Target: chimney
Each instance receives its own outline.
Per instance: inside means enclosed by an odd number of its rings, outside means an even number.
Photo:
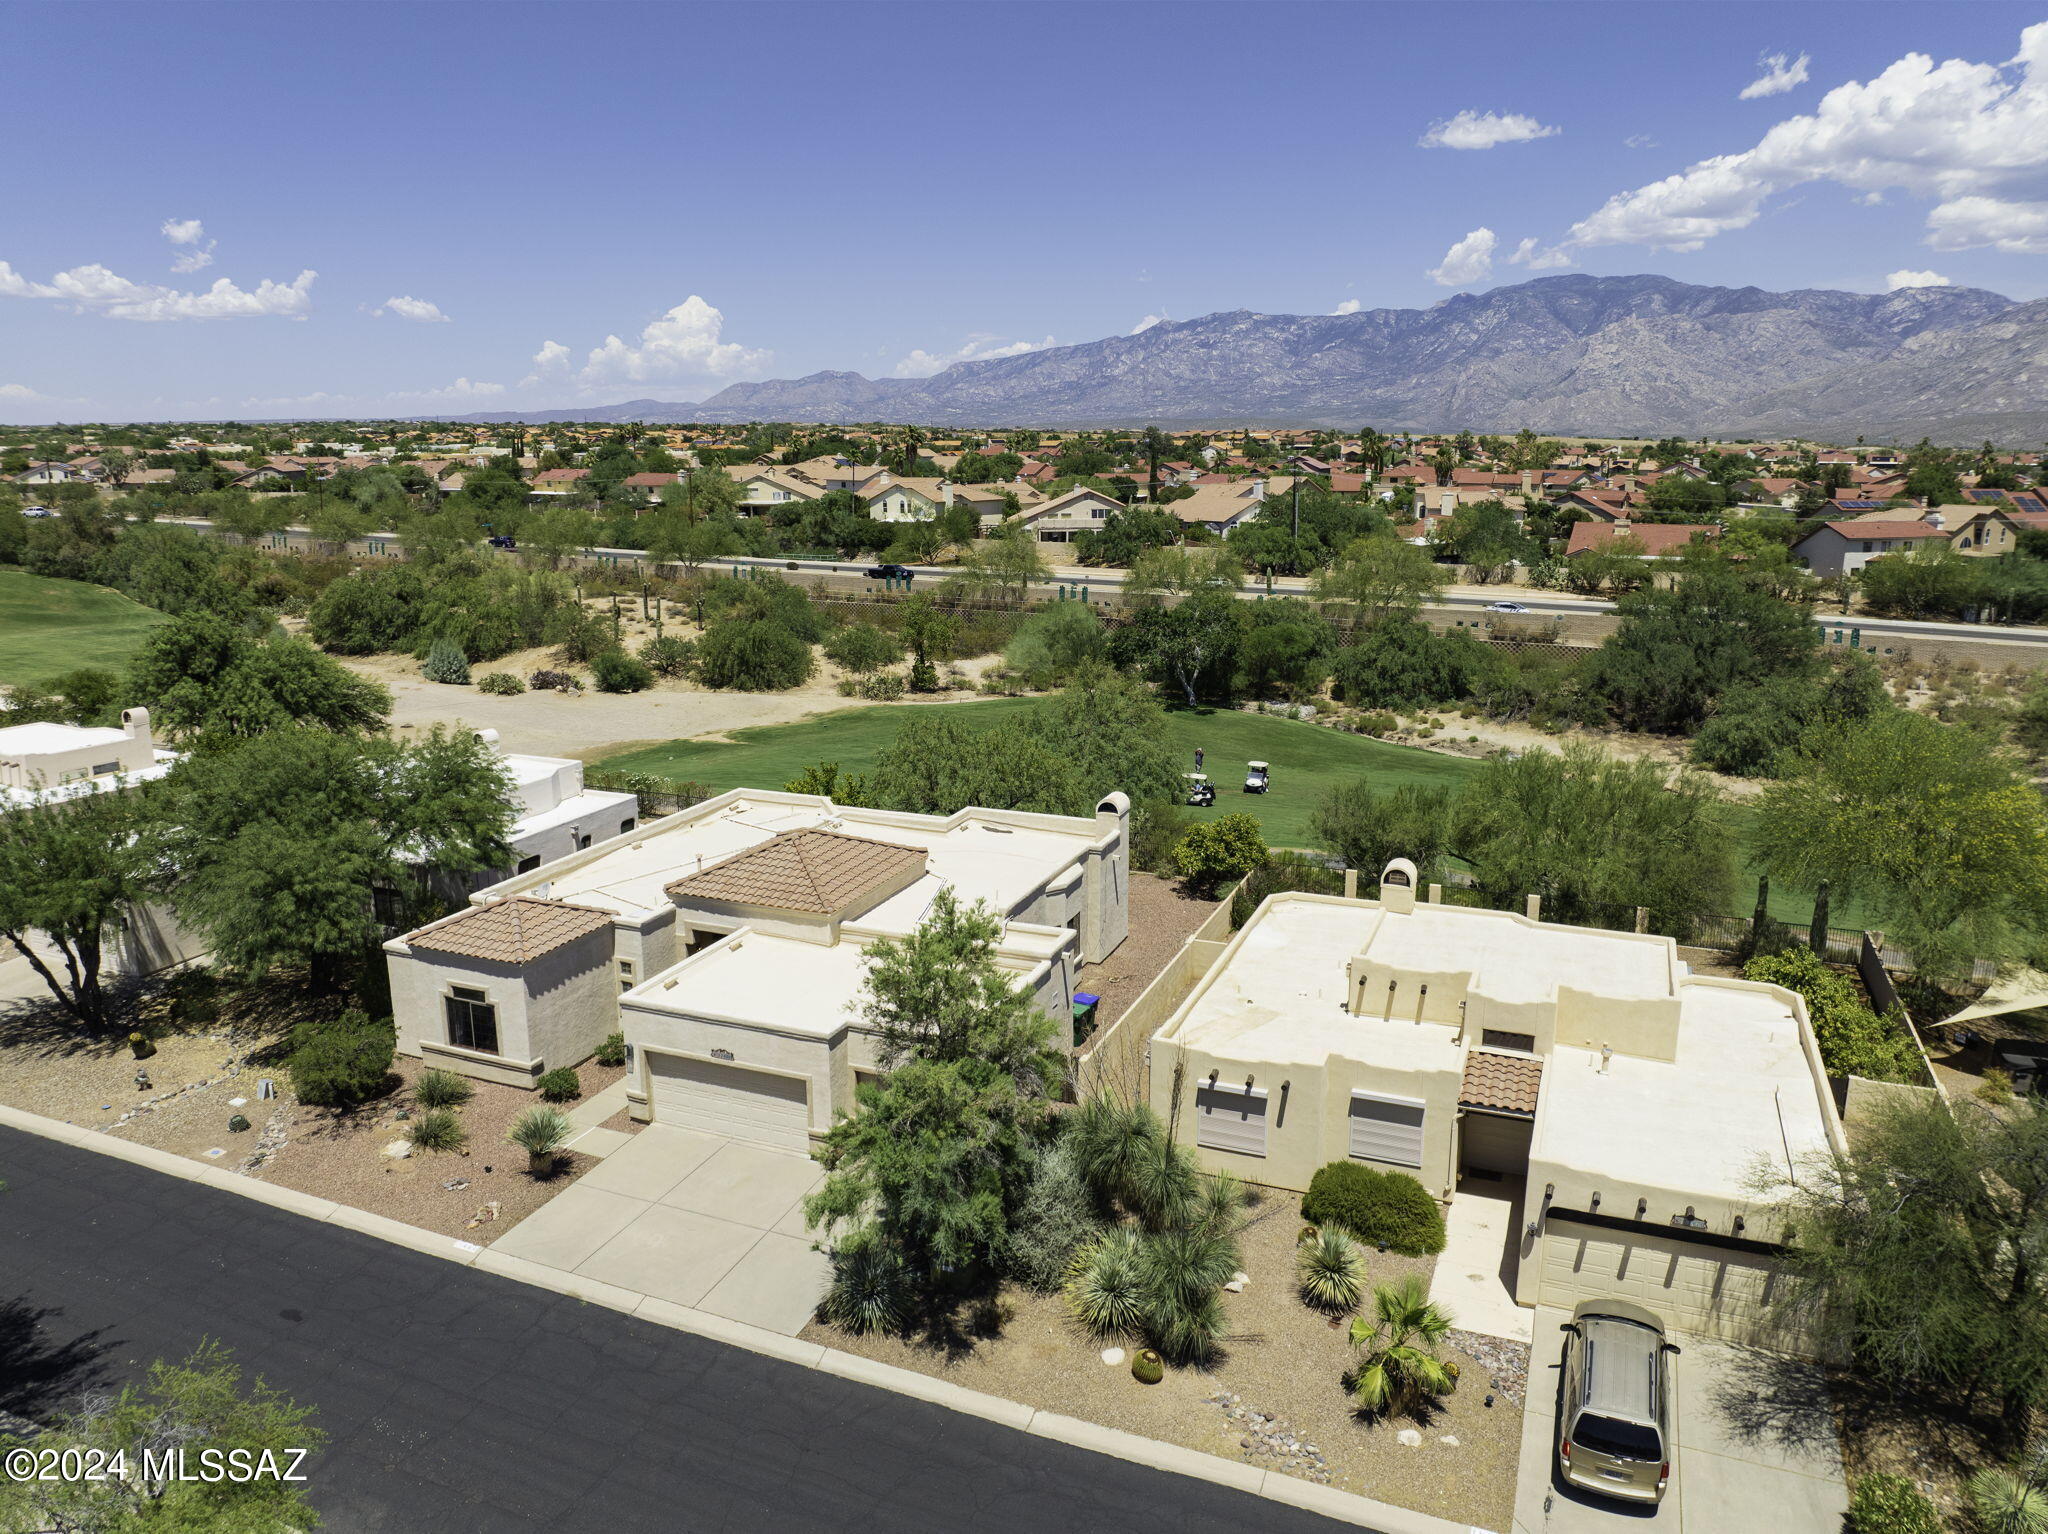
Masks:
[[[1532,469],[1525,468],[1520,473],[1521,493],[1525,496],[1533,494],[1535,489],[1535,475]]]
[[[942,498],[943,509],[950,509],[954,503],[954,489],[950,480],[942,479],[939,486]]]
[[[140,742],[147,747],[152,740],[149,708],[139,706],[123,710],[121,717],[123,731],[129,738]]]
[[[1935,530],[1943,530],[1945,526],[1945,520],[1943,514],[1938,510],[1930,510],[1925,519],[1926,523]]]

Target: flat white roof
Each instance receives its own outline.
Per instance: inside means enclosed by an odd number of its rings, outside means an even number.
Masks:
[[[747,930],[722,941],[652,977],[621,998],[622,1007],[638,1004],[687,1016],[727,1019],[815,1038],[827,1038],[846,1027],[864,982],[865,968],[860,947],[847,942],[828,946]]]
[[[1556,925],[1531,924],[1510,912],[1419,902],[1411,915],[1375,910],[1379,918],[1365,941],[1346,951],[1337,964],[1341,984],[1343,961],[1362,949],[1371,961],[1402,969],[1472,974],[1474,991],[1491,998],[1517,1003],[1553,1000],[1562,986],[1620,999],[1670,998],[1676,978],[1670,949],[1660,939]]]
[[[124,743],[130,738],[124,730],[116,728],[84,727],[52,722],[39,722],[0,728],[0,756],[23,757],[57,754],[94,746]]]

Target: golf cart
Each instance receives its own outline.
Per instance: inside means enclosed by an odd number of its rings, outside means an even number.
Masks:
[[[1247,772],[1243,788],[1246,793],[1264,793],[1268,791],[1270,778],[1269,763],[1262,761],[1252,761],[1248,763]]]
[[[1186,785],[1185,803],[1192,807],[1211,807],[1215,804],[1216,792],[1215,787],[1206,774],[1198,772],[1184,774]]]

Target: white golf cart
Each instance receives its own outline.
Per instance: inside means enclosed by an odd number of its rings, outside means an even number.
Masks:
[[[1250,761],[1247,767],[1247,773],[1244,783],[1244,792],[1262,794],[1268,791],[1270,778],[1269,763],[1262,761]]]
[[[1198,772],[1184,773],[1186,786],[1185,803],[1192,807],[1213,807],[1216,797],[1215,786],[1206,774]]]

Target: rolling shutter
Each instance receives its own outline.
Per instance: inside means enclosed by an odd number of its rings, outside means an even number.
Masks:
[[[1200,1087],[1196,1094],[1196,1142],[1198,1146],[1262,1157],[1266,1154],[1267,1094],[1264,1089],[1217,1085]]]
[[[1424,1104],[1421,1100],[1377,1095],[1354,1091],[1350,1099],[1349,1154],[1352,1158],[1396,1166],[1418,1168],[1422,1167]]]

